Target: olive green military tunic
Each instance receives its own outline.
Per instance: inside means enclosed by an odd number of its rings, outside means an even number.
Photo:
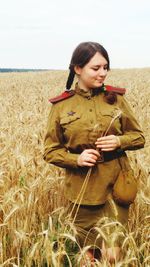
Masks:
[[[48,120],[48,126],[45,138],[45,145],[44,158],[47,162],[66,169],[65,185],[65,196],[72,202],[78,203],[77,199],[84,180],[86,176],[88,169],[87,167],[79,167],[77,164],[77,159],[80,153],[85,149],[92,148],[96,149],[95,143],[98,137],[102,136],[107,129],[112,119],[118,115],[111,126],[107,134],[119,136],[121,144],[120,151],[131,150],[142,148],[144,145],[145,140],[142,131],[123,95],[117,94],[117,101],[113,104],[107,103],[104,97],[104,93],[99,90],[95,89],[86,92],[76,86],[75,91],[75,95],[69,98],[54,104],[52,106]],[[92,169],[91,175],[80,204],[87,205],[97,205],[105,203],[109,194],[111,193],[112,187],[116,180],[120,169],[120,165],[117,158],[108,161],[96,164]],[[123,157],[127,162],[127,156]],[[110,154],[113,152],[108,152],[105,154]]]

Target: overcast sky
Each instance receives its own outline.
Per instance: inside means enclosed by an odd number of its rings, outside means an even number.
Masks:
[[[101,43],[107,50],[109,54],[111,63],[111,68],[150,67],[150,0],[60,0],[0,0],[0,68],[37,68],[60,69],[68,69],[68,67],[73,50],[80,42],[87,41],[95,41]]]

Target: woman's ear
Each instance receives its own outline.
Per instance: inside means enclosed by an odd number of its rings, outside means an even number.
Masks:
[[[81,73],[82,68],[78,66],[75,66],[74,68],[74,72],[78,75],[82,74]]]

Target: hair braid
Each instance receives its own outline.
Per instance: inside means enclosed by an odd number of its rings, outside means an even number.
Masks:
[[[71,87],[74,80],[75,74],[74,70],[70,69],[70,71],[66,84],[66,90],[70,90]]]
[[[104,92],[104,98],[105,98],[107,103],[112,104],[114,104],[117,100],[117,94],[114,92],[106,92],[108,91]]]

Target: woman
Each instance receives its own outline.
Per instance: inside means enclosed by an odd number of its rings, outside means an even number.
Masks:
[[[111,259],[117,255],[120,248],[120,244],[117,240],[114,249],[114,256],[112,256],[111,245],[98,236],[98,234],[94,228],[99,220],[104,216],[109,217],[118,221],[125,225],[127,225],[129,205],[125,207],[116,203],[114,208],[117,212],[114,213],[110,206],[110,198],[112,198],[112,190],[121,169],[120,160],[121,158],[129,168],[129,165],[125,150],[135,150],[143,147],[145,142],[142,131],[124,97],[125,89],[104,85],[104,81],[110,68],[109,58],[107,52],[102,45],[94,42],[85,42],[78,45],[73,53],[69,69],[70,71],[66,86],[66,91],[61,95],[50,100],[53,104],[51,110],[48,121],[48,127],[45,139],[45,147],[44,158],[47,162],[66,169],[65,186],[65,197],[72,203],[70,208],[71,214],[78,233],[77,237],[81,246],[90,245],[92,249],[88,251],[89,257],[93,257],[93,250],[94,246],[99,247],[103,255]],[[79,79],[74,90],[70,90],[75,76]]]

